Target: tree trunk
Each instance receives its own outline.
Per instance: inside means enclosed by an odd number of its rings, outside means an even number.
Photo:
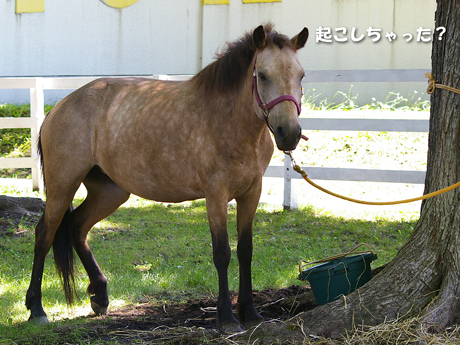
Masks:
[[[343,334],[355,325],[364,324],[369,326],[407,316],[421,315],[422,326],[431,331],[438,331],[456,322],[460,309],[460,191],[457,189],[425,201],[422,206],[420,218],[409,240],[387,267],[367,284],[357,291],[346,297],[346,306],[343,299],[321,306],[303,314],[289,323],[274,325],[262,325],[251,335],[251,339],[258,337],[279,339],[303,337],[303,334],[312,334],[334,337]],[[436,89],[431,99],[429,146],[425,193],[429,193],[460,181],[460,95],[446,90]],[[444,26],[447,30],[440,41],[435,30],[432,53],[432,71],[437,83],[460,89],[460,0],[437,0],[436,27]]]

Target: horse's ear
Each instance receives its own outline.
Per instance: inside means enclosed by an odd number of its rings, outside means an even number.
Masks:
[[[263,49],[265,46],[266,41],[266,37],[264,29],[262,25],[261,25],[255,29],[253,33],[253,37],[254,43],[257,49]]]
[[[305,26],[304,29],[297,35],[291,39],[292,42],[296,48],[296,50],[303,48],[308,38],[309,34],[309,32],[307,28]]]

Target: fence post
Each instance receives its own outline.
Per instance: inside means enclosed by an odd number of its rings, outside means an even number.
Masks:
[[[42,123],[44,119],[44,99],[43,78],[35,78],[35,88],[30,88],[30,106],[31,118],[35,118],[36,122],[31,128],[31,156],[34,160],[32,171],[32,186],[34,191],[38,191],[42,192],[44,188],[42,180],[40,177],[40,159],[38,155],[38,136],[40,129]]]
[[[291,160],[289,155],[285,154],[284,159],[284,203],[283,201],[284,210],[293,210],[298,208],[298,203],[296,190],[292,188],[292,180],[291,175],[293,171],[291,164]]]

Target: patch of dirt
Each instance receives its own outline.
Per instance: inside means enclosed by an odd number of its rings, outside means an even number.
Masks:
[[[206,297],[199,299],[187,300],[187,302],[149,303],[142,304],[130,309],[123,309],[110,312],[108,316],[94,317],[92,321],[80,326],[84,328],[89,342],[99,340],[121,343],[129,343],[156,344],[160,343],[177,344],[201,344],[205,341],[215,343],[228,343],[227,335],[221,334],[216,328],[216,307],[217,299],[212,297]],[[294,285],[287,288],[276,290],[270,289],[253,292],[254,300],[257,309],[267,322],[282,322],[301,312],[316,307],[316,302],[309,286]],[[64,340],[67,333],[72,333],[72,327],[64,326],[55,330]],[[234,306],[236,303],[237,297],[235,293],[231,295]]]
[[[37,223],[45,207],[45,202],[38,198],[13,197],[0,195],[0,236],[5,235],[21,235],[21,229],[17,227],[19,224],[23,224],[33,226]]]

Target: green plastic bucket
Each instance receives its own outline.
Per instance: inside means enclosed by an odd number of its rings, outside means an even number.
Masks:
[[[299,280],[308,280],[310,284],[318,305],[322,305],[338,299],[342,295],[347,295],[359,288],[369,281],[372,277],[372,273],[370,265],[372,261],[376,259],[377,255],[373,253],[365,253],[361,254],[342,258],[312,267],[302,272],[299,276]]]

